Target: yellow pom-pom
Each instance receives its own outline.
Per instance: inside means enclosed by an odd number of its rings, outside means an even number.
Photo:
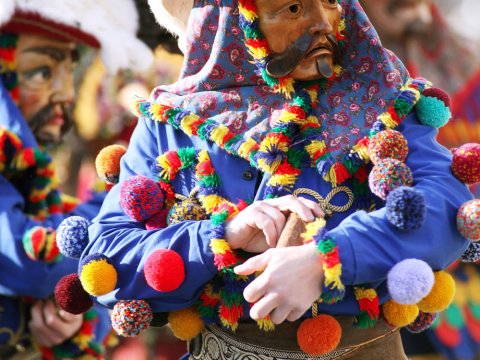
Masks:
[[[415,320],[419,314],[419,309],[417,305],[407,305],[399,304],[393,300],[389,300],[389,301],[383,304],[382,307],[383,316],[384,316],[387,322],[393,326],[400,327],[406,326],[415,321]]]
[[[103,180],[111,184],[114,184],[118,182],[120,171],[120,160],[127,150],[124,146],[120,145],[111,145],[102,149],[98,154],[95,161],[96,170],[99,177]]]
[[[110,261],[106,256],[99,254],[94,254],[83,259],[81,266],[80,276],[80,280],[85,291],[91,295],[96,296],[100,296],[109,293],[115,289],[117,281],[117,272],[114,266],[110,262]]]
[[[180,339],[185,341],[191,339],[195,337],[203,330],[204,324],[202,320],[198,311],[191,307],[184,309],[178,311],[170,312],[168,318],[169,323],[172,331],[175,336]]]
[[[451,275],[444,271],[441,271],[434,273],[435,281],[432,289],[428,295],[420,301],[417,305],[421,311],[430,313],[439,312],[445,310],[449,306],[453,299],[455,294],[455,284],[454,280]]]

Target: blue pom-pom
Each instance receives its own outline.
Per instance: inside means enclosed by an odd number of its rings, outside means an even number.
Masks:
[[[396,264],[389,272],[387,278],[387,286],[391,296],[398,304],[411,305],[417,303],[430,293],[434,283],[434,273],[428,264],[422,260],[414,259],[406,259]]]
[[[403,186],[405,187],[400,187],[391,191],[386,200],[386,218],[390,223],[400,230],[405,231],[411,231],[419,229],[423,225],[425,214],[425,202],[423,194],[413,188]]]
[[[57,245],[61,253],[65,256],[71,258],[79,259],[88,242],[88,230],[89,222],[85,218],[78,216],[72,216],[62,221],[58,228],[56,237]]]
[[[435,97],[427,96],[422,95],[420,99],[417,104],[416,109],[419,121],[423,124],[435,128],[439,128],[443,126],[448,122],[452,115],[449,107],[441,100]]]
[[[465,252],[461,255],[460,260],[465,263],[476,263],[474,262],[480,261],[480,242],[471,242],[469,246]]]

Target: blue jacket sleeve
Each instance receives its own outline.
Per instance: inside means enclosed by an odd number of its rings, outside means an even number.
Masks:
[[[117,290],[96,299],[106,307],[112,307],[120,299],[142,299],[148,301],[154,311],[168,311],[183,308],[191,304],[198,298],[204,284],[210,280],[216,272],[213,262],[213,254],[209,248],[210,221],[186,221],[163,229],[147,231],[142,223],[135,222],[125,215],[120,206],[120,186],[116,185],[108,194],[100,213],[89,229],[90,242],[82,257],[100,252],[110,258],[118,273]],[[134,132],[127,153],[122,157],[120,183],[127,178],[136,175],[152,176],[151,169],[154,161],[159,154],[169,148],[174,149],[189,144],[178,142],[173,133],[166,134],[165,126],[160,127],[140,119]],[[157,291],[147,285],[143,271],[145,262],[149,255],[157,249],[170,249],[181,255],[185,265],[185,279],[179,288],[171,292],[163,293]]]
[[[402,232],[393,227],[385,218],[385,208],[369,213],[358,211],[341,222],[339,226],[329,232],[329,235],[336,239],[342,264],[342,280],[345,285],[357,285],[385,280],[389,270],[397,263],[407,258],[417,258],[425,261],[435,270],[444,269],[461,255],[468,245],[468,241],[461,236],[456,227],[456,213],[461,205],[472,198],[468,188],[454,177],[450,169],[451,155],[448,150],[438,144],[436,140],[437,130],[420,124],[414,112],[404,120],[399,129],[408,141],[409,151],[406,163],[412,170],[415,189],[423,193],[426,204],[426,213],[424,225],[416,232]]]
[[[50,264],[40,261],[34,261],[28,258],[22,244],[22,239],[25,232],[36,226],[50,227],[56,229],[64,218],[73,214],[63,215],[59,214],[53,215],[43,222],[35,221],[29,218],[24,212],[24,200],[22,196],[9,181],[0,175],[0,220],[0,294],[10,296],[29,296],[37,298],[44,298],[50,295],[59,279],[65,275],[76,271],[78,262],[64,257],[58,263]],[[90,219],[98,213],[104,194],[98,194],[88,203],[79,206],[75,213]]]

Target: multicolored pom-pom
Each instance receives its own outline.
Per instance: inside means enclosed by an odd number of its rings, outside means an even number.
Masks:
[[[120,204],[125,213],[134,221],[143,222],[147,220],[161,210],[164,206],[164,198],[163,193],[158,184],[151,179],[144,176],[133,176],[124,181],[121,186],[120,197]]]
[[[469,184],[474,184],[480,182],[480,144],[474,143],[467,143],[456,149],[452,150],[453,156],[452,163],[451,167],[452,171],[457,178],[464,183]]]
[[[434,274],[430,266],[424,261],[416,259],[406,259],[396,264],[390,271],[387,276],[387,286],[391,296],[394,301],[400,304],[407,305],[415,304],[428,295],[432,288],[434,283]]]
[[[95,161],[95,165],[97,173],[100,178],[106,182],[110,184],[114,184],[118,183],[119,179],[120,171],[120,163],[121,157],[125,154],[127,150],[124,146],[120,145],[111,145],[102,149],[98,154]]]
[[[144,272],[147,283],[154,289],[160,292],[169,292],[178,288],[183,282],[185,278],[185,266],[182,257],[174,251],[167,249],[161,249],[153,252],[147,259],[144,266]]]
[[[300,325],[297,331],[297,341],[301,350],[310,355],[320,355],[328,353],[334,350],[338,345],[340,341],[342,333],[341,326],[335,318],[329,315],[323,314],[316,317],[304,320]]]
[[[480,242],[470,242],[469,246],[465,252],[461,255],[460,259],[462,262],[469,263],[474,263],[480,261]]]
[[[111,314],[111,323],[113,328],[117,333],[119,335],[125,337],[131,337],[138,336],[140,333],[148,328],[153,318],[152,310],[150,306],[146,301],[140,300],[131,300],[127,301],[120,301],[115,305]]]
[[[450,119],[452,115],[450,108],[450,97],[441,89],[434,87],[424,90],[416,106],[416,109],[419,121],[423,124],[435,128],[439,128],[445,125]]]
[[[58,282],[55,288],[55,300],[58,306],[64,310],[72,314],[81,314],[86,312],[93,306],[93,302],[88,293],[83,288],[77,274],[73,273],[65,276]]]
[[[35,261],[43,261],[47,263],[53,263],[57,261],[62,257],[56,243],[56,232],[52,229],[39,226],[36,226],[27,231],[24,235],[22,239],[23,246],[26,253],[29,258]]]
[[[145,226],[146,230],[153,230],[165,228],[167,225],[167,221],[168,209],[163,208],[165,209],[162,209],[158,212],[145,221]]]
[[[385,130],[379,132],[369,140],[368,152],[371,162],[376,165],[381,160],[388,158],[392,158],[404,162],[408,154],[408,148],[407,141],[401,133],[395,130]]]
[[[386,218],[390,223],[400,230],[405,231],[411,231],[418,230],[423,225],[426,211],[424,196],[421,192],[411,187],[402,186],[391,191],[387,197],[386,202]]]
[[[430,313],[439,312],[445,310],[449,306],[453,299],[455,292],[455,284],[454,280],[451,275],[444,271],[439,271],[434,273],[435,279],[434,284],[430,293],[417,304],[421,311]]]
[[[430,328],[436,319],[438,314],[436,313],[427,313],[420,311],[419,314],[413,323],[412,323],[406,327],[409,332],[414,333],[420,333]]]
[[[71,258],[79,259],[88,242],[88,230],[89,222],[85,218],[78,216],[71,216],[62,221],[57,230],[57,238],[56,236],[57,245],[62,255]]]
[[[204,324],[201,318],[199,312],[195,309],[191,307],[177,311],[170,312],[168,316],[168,321],[171,329],[174,335],[178,338],[182,340],[187,341],[194,338],[201,332],[204,327]]]
[[[99,296],[107,294],[115,289],[117,281],[117,272],[115,268],[112,264],[109,258],[101,254],[91,254],[83,259],[80,265],[80,279],[83,287],[88,294],[95,296]]]
[[[457,227],[460,233],[466,238],[471,241],[475,242],[480,240],[480,199],[475,199],[470,201],[463,204],[460,208],[457,214]]]
[[[168,225],[172,225],[188,220],[194,220],[194,221],[207,219],[208,217],[205,211],[200,204],[196,201],[189,198],[178,203],[172,206],[169,212],[167,217],[167,221]]]
[[[388,158],[379,161],[377,165],[374,166],[369,176],[369,186],[372,192],[383,200],[385,200],[391,191],[401,186],[410,186],[413,180],[413,176],[409,167],[405,164],[395,159]]]
[[[385,319],[390,325],[397,327],[403,327],[408,325],[414,322],[417,317],[419,313],[419,309],[417,305],[409,305],[399,304],[393,300],[390,300],[382,305],[382,312]]]

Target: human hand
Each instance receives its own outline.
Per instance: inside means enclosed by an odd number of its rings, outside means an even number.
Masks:
[[[291,195],[287,195],[279,198],[256,201],[242,211],[235,217],[227,223],[226,228],[225,239],[230,245],[234,249],[240,248],[248,252],[257,253],[263,252],[271,247],[275,247],[278,240],[284,228],[288,214],[292,212],[297,214],[304,222],[311,222],[317,217],[324,217],[324,213],[316,202],[300,197],[295,197]]]
[[[83,322],[83,315],[73,315],[57,307],[53,300],[37,300],[31,308],[31,319],[29,323],[29,327],[33,337],[38,345],[46,347],[52,347],[60,344],[71,337],[79,331]]]
[[[245,288],[243,295],[247,301],[254,304],[250,310],[250,317],[256,320],[264,318],[268,315],[273,323],[280,324],[286,320],[294,321],[300,318],[320,296],[324,275],[320,258],[314,244],[310,243],[305,245],[292,247],[269,249],[264,253],[251,258],[241,265],[234,268],[236,275],[249,275],[259,271],[264,272]]]

